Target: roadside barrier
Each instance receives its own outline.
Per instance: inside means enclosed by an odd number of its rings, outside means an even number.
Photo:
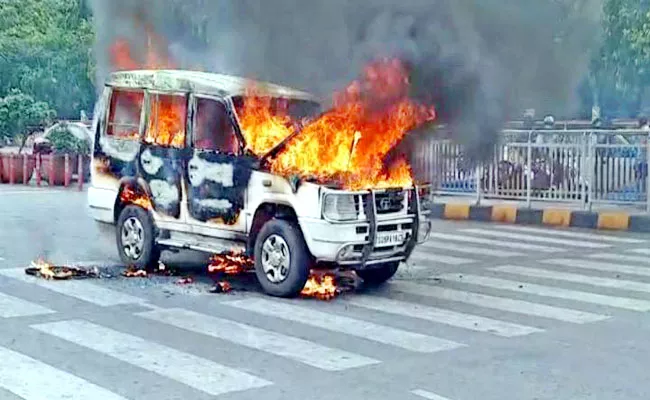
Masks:
[[[627,205],[642,206],[650,214],[650,177],[648,173],[649,132],[641,130],[618,129],[610,130],[553,130],[549,129],[529,130],[510,130],[501,131],[498,143],[491,149],[484,149],[493,155],[491,160],[477,165],[466,159],[463,147],[450,140],[432,140],[423,145],[415,160],[415,168],[423,173],[423,178],[432,183],[434,195],[445,196],[466,197],[479,206],[484,199],[514,200],[525,202],[529,208],[532,201],[570,204],[591,211],[593,205]]]
[[[72,187],[74,181],[76,187],[79,191],[83,190],[89,166],[89,157],[84,155],[56,154],[10,154],[0,154],[0,183],[9,184],[19,184],[28,185],[35,184],[38,188],[45,184],[52,187],[57,186],[68,187]]]

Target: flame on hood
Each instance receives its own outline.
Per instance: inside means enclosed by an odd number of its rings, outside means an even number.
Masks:
[[[352,83],[341,93],[335,95],[333,107],[311,121],[294,121],[280,108],[271,109],[269,100],[256,95],[254,89],[245,99],[238,116],[250,151],[260,156],[272,149],[274,144],[284,141],[269,163],[271,172],[282,175],[296,175],[321,181],[337,181],[349,189],[400,187],[411,186],[413,182],[412,172],[404,154],[388,161],[389,154],[402,140],[409,131],[436,118],[434,108],[413,101],[407,96],[410,84],[407,67],[397,59],[384,59],[368,65],[361,79]]]

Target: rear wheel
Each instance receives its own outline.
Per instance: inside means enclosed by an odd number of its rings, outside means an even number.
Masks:
[[[399,262],[391,262],[389,263],[381,264],[378,266],[373,268],[362,270],[357,270],[357,275],[363,279],[365,284],[374,285],[378,285],[382,284],[387,281],[394,276],[397,271],[399,266]]]
[[[148,212],[140,207],[133,205],[128,205],[121,212],[117,222],[116,235],[118,251],[122,262],[129,266],[151,271],[157,267],[161,252],[160,248],[155,244],[155,227],[152,219]]]
[[[254,249],[256,275],[264,291],[271,296],[282,297],[293,297],[299,294],[304,287],[309,275],[309,268],[310,256],[300,229],[295,223],[278,219],[272,219],[264,225],[257,236]]]

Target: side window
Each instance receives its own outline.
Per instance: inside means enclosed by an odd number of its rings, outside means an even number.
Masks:
[[[111,95],[109,110],[108,122],[106,132],[106,136],[122,139],[138,140],[139,132],[141,113],[144,101],[144,92],[126,91],[114,89]]]
[[[193,134],[193,144],[196,149],[235,154],[238,151],[239,145],[233,126],[227,112],[226,106],[221,102],[209,99],[204,99],[198,98]]]
[[[182,148],[185,146],[187,105],[186,97],[177,95],[150,94],[149,119],[145,136],[145,142],[167,147]]]

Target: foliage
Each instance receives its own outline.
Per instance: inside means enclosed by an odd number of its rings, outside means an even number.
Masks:
[[[625,115],[633,116],[640,111],[641,103],[645,88],[650,84],[650,3],[646,1],[632,0],[605,0],[603,12],[603,31],[604,35],[601,49],[592,62],[592,78],[597,90],[596,95],[603,108],[616,111]]]
[[[13,89],[17,89],[51,105],[63,118],[78,118],[80,110],[91,110],[95,97],[94,87],[91,79],[94,75],[91,49],[93,42],[93,29],[83,0],[0,0],[0,97],[6,95]]]
[[[78,138],[68,130],[65,124],[61,124],[60,126],[52,130],[47,137],[47,139],[52,145],[53,153],[62,154],[90,154],[90,145],[87,141]]]
[[[50,108],[48,104],[44,102],[37,101],[32,97],[14,89],[10,91],[9,95],[0,99],[0,138],[13,138],[21,134],[25,134],[29,131],[37,130],[51,123],[56,116],[56,112]]]

